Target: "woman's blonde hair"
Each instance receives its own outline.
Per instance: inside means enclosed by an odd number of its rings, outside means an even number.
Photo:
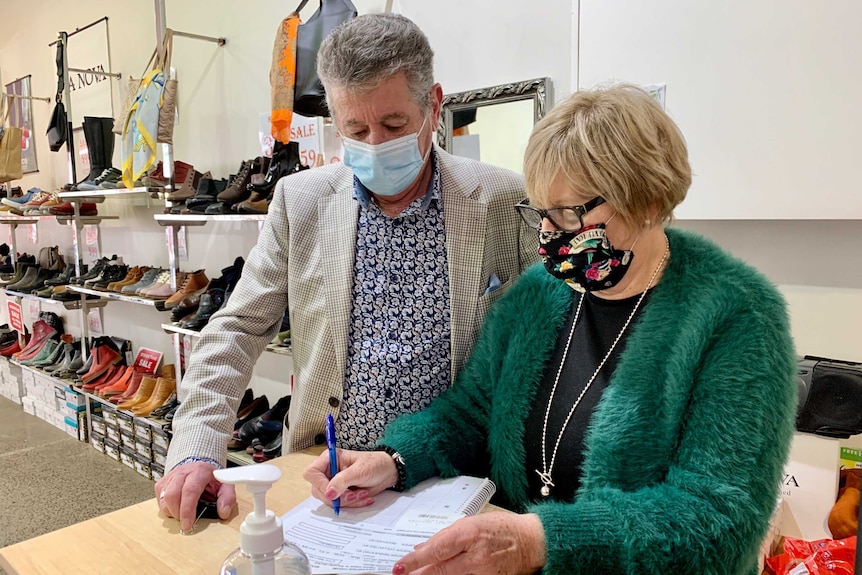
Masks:
[[[631,227],[643,228],[647,220],[669,222],[674,208],[683,201],[691,182],[691,172],[684,138],[675,123],[646,92],[635,86],[624,84],[577,92],[556,106],[534,127],[525,154],[525,173],[526,187],[531,203],[539,207],[549,207],[548,196],[551,185],[558,175],[563,175],[580,194],[603,197]]]

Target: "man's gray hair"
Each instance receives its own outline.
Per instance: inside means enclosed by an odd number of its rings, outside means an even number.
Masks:
[[[318,75],[327,90],[333,87],[360,92],[372,89],[393,75],[404,71],[413,100],[426,112],[430,106],[430,93],[434,84],[433,67],[433,52],[426,36],[411,20],[399,14],[379,13],[358,16],[339,25],[325,38],[318,52],[317,67]]]

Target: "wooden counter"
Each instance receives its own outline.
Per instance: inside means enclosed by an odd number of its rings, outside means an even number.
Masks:
[[[178,520],[160,517],[157,502],[153,499],[13,545],[0,549],[0,566],[11,575],[58,575],[135,573],[148,574],[188,574],[217,575],[226,556],[239,546],[239,528],[246,515],[253,510],[252,500],[245,487],[237,486],[238,512],[227,522],[200,519],[196,525],[194,535],[180,536]],[[287,455],[268,462],[282,469],[282,477],[267,494],[267,507],[280,516],[310,495],[310,485],[302,479],[302,471],[323,448],[317,447],[306,451]]]

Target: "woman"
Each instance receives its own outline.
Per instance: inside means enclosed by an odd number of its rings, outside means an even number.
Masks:
[[[457,521],[398,562],[392,573],[570,573],[756,574],[758,549],[768,526],[792,432],[795,410],[794,353],[783,299],[764,277],[701,237],[665,227],[692,181],[684,140],[675,124],[646,93],[630,85],[573,94],[535,126],[524,158],[528,199],[516,207],[526,221],[538,228],[543,263],[528,270],[490,312],[471,357],[454,386],[420,413],[401,417],[388,426],[377,453],[339,452],[341,472],[330,481],[325,453],[305,471],[316,497],[328,502],[339,496],[343,507],[368,505],[386,487],[408,488],[431,476],[488,475],[498,486],[496,503],[518,513],[487,513]]]

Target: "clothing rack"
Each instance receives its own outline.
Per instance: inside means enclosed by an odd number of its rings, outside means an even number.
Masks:
[[[0,93],[0,94],[1,95],[10,98],[15,98],[25,100],[34,100],[43,101],[49,103],[52,101],[52,98],[47,97],[25,96],[15,94],[6,92]]]

